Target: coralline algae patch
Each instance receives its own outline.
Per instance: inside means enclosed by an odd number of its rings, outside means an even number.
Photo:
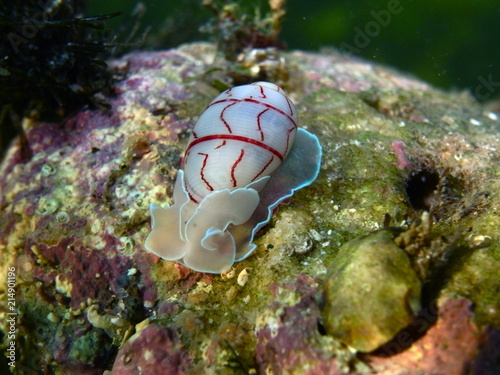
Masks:
[[[17,267],[16,305],[18,310],[19,363],[34,369],[42,368],[57,374],[135,374],[139,368],[155,373],[169,373],[164,367],[178,366],[178,373],[258,373],[335,374],[342,370],[366,371],[371,362],[372,370],[381,372],[393,358],[361,356],[332,337],[323,321],[325,309],[318,297],[341,246],[362,235],[385,226],[406,227],[422,213],[410,203],[414,200],[434,203],[435,231],[442,247],[459,226],[474,228],[460,242],[459,251],[443,269],[449,283],[433,290],[438,300],[437,320],[452,322],[428,340],[453,336],[453,321],[462,326],[472,345],[463,354],[472,358],[483,331],[465,320],[480,317],[485,324],[497,321],[498,249],[496,229],[500,224],[491,207],[498,206],[500,187],[494,177],[499,144],[493,136],[499,120],[465,96],[448,95],[404,75],[338,54],[282,53],[285,78],[263,77],[284,87],[297,107],[300,126],[317,135],[325,152],[318,180],[278,207],[269,224],[256,234],[256,251],[221,276],[198,273],[176,263],[161,260],[144,250],[144,242],[150,230],[149,203],[171,204],[175,177],[193,124],[210,100],[226,87],[261,80],[222,58],[211,44],[190,44],[170,51],[133,53],[109,64],[124,79],[116,83],[109,109],[84,109],[59,124],[24,122],[29,151],[14,143],[0,167],[0,302],[5,305],[6,266]],[[423,176],[437,176],[429,194],[410,198],[406,195]],[[445,358],[463,365],[459,352],[435,347],[434,364]],[[449,305],[449,297],[465,296],[474,303],[473,315],[467,305]],[[425,333],[420,345],[415,343],[413,361],[427,342]],[[354,273],[343,281],[365,280]],[[2,331],[6,330],[4,315],[0,314]],[[468,319],[452,320],[453,312]],[[409,358],[398,352],[401,363]],[[338,286],[332,278],[330,288]]]
[[[106,253],[97,249],[86,249],[74,238],[61,239],[57,245],[49,246],[42,244],[35,244],[28,240],[27,244],[31,252],[31,262],[36,264],[32,270],[34,279],[44,280],[44,288],[51,290],[50,286],[55,286],[55,291],[69,298],[68,303],[69,307],[77,309],[86,304],[88,300],[98,300],[105,306],[109,305],[115,297],[121,293],[130,281],[127,273],[132,267],[132,259],[116,254],[112,255],[110,250]],[[106,248],[112,248],[117,246],[110,242]],[[107,289],[102,289],[100,285],[107,285]]]
[[[155,374],[174,375],[182,373],[188,370],[192,362],[186,349],[181,346],[177,333],[173,328],[166,328],[155,324],[151,324],[134,334],[120,350],[110,375],[134,375],[139,373],[148,374]]]

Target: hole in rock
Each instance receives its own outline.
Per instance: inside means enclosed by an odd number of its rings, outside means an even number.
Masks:
[[[317,323],[317,329],[320,334],[320,335],[325,336],[323,335],[327,335],[327,332],[325,328],[321,322],[319,320]]]
[[[439,199],[439,184],[440,178],[437,172],[424,169],[418,172],[411,174],[408,178],[405,185],[405,191],[409,202],[413,209],[420,210],[430,211],[430,208],[436,205]]]

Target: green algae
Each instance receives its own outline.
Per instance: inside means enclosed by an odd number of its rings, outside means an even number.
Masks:
[[[109,346],[111,340],[109,338],[102,330],[91,330],[73,341],[70,351],[69,356],[75,360],[87,365],[95,364],[100,357],[103,357],[102,349],[100,348]]]
[[[322,295],[323,323],[328,333],[351,347],[363,352],[370,352],[391,340],[399,331],[409,325],[420,309],[421,283],[406,253],[393,242],[395,234],[389,230],[381,230],[350,241],[343,245],[333,260],[329,275],[326,277]]]

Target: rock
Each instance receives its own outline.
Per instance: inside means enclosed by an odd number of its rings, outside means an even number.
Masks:
[[[169,375],[173,375],[184,374],[189,367],[191,363],[188,353],[180,343],[175,330],[153,324],[148,326],[131,337],[123,346],[118,353],[112,371],[108,374],[113,375],[134,375],[140,373],[146,375],[162,374]]]
[[[445,302],[438,313],[437,322],[428,331],[424,337],[417,341],[407,350],[401,352],[401,348],[405,346],[410,334],[405,330],[401,331],[390,345],[383,348],[377,356],[372,356],[369,361],[373,369],[380,375],[406,374],[411,375],[434,373],[437,367],[442,374],[463,374],[466,368],[470,374],[493,374],[491,364],[491,359],[482,358],[483,352],[476,360],[475,358],[482,345],[482,341],[487,338],[487,334],[483,335],[479,334],[476,326],[472,321],[471,306],[470,302],[464,299],[458,299]],[[432,323],[423,316],[413,323],[415,327],[421,328]],[[390,356],[391,362],[390,368],[387,366],[387,356]],[[485,372],[478,371],[481,367]],[[419,358],[425,358],[424,362]],[[471,372],[473,368],[477,369]]]
[[[57,124],[26,119],[23,124],[32,158],[26,160],[22,142],[14,141],[0,167],[0,295],[7,296],[8,281],[15,283],[16,364],[58,374],[101,374],[112,369],[138,324],[148,318],[153,326],[148,339],[160,341],[167,352],[164,358],[176,358],[192,373],[274,372],[305,373],[311,368],[327,375],[344,368],[361,369],[358,357],[322,331],[315,297],[342,244],[383,226],[384,216],[389,213],[395,226],[405,226],[427,209],[435,222],[432,230],[444,239],[459,228],[472,228],[457,242],[455,254],[442,265],[440,282],[429,285],[438,309],[450,298],[465,297],[475,305],[473,315],[480,333],[486,325],[500,325],[500,307],[498,303],[500,252],[498,240],[500,192],[498,176],[498,115],[477,104],[468,93],[444,93],[413,77],[333,51],[324,53],[260,51],[241,60],[244,64],[226,60],[211,43],[194,43],[167,51],[132,53],[108,63],[124,78],[113,87],[114,96],[107,97],[110,109],[83,109]],[[324,160],[318,181],[294,195],[288,205],[281,205],[268,225],[256,235],[257,250],[223,276],[201,274],[146,253],[143,243],[150,230],[149,203],[170,204],[173,184],[191,127],[206,105],[225,87],[263,79],[276,82],[287,91],[298,108],[300,124],[318,136],[323,146]],[[1,332],[8,333],[7,299],[0,299]],[[250,271],[244,286],[237,278],[245,268]],[[175,329],[177,339],[165,337]],[[9,267],[15,267],[14,278],[9,276]],[[8,347],[5,333],[2,347]]]
[[[412,322],[420,309],[421,283],[406,253],[393,242],[394,234],[389,230],[380,230],[350,241],[342,246],[333,261],[323,289],[322,297],[323,323],[328,333],[351,347],[362,352],[371,352],[389,341],[401,330]]]

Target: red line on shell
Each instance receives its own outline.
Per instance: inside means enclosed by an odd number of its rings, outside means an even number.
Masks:
[[[292,128],[288,130],[287,137],[287,138],[285,153],[283,154],[287,155],[289,147],[290,139],[290,135],[294,129],[295,128]]]
[[[236,102],[234,102],[228,105],[221,111],[220,115],[220,119],[224,124],[229,132],[230,133],[232,133],[232,130],[229,124],[224,118],[224,112],[230,107],[238,103]]]
[[[290,115],[293,116],[293,106],[289,99],[287,98],[289,97],[285,97],[286,101],[290,111]]]
[[[209,155],[205,153],[197,153],[200,155],[204,156],[204,158],[201,169],[200,170],[200,175],[202,180],[205,184],[207,188],[209,191],[213,191],[214,189],[206,179],[204,173],[204,168],[206,167],[207,161]]]
[[[262,99],[263,98],[267,98],[267,96],[266,96],[264,91],[264,87],[260,86],[259,87]]]
[[[251,181],[252,182],[256,180],[267,168],[272,162],[274,160],[274,156],[271,156],[271,158],[268,162],[255,176]]]
[[[238,164],[242,161],[244,155],[244,151],[242,148],[239,156],[232,166],[231,171],[231,178],[233,185],[233,187],[237,187],[237,183],[235,175],[235,170]]]
[[[261,136],[261,141],[264,141],[264,133],[261,127],[261,123],[260,119],[263,114],[269,110],[269,108],[266,108],[266,109],[259,113],[257,117],[257,126]]]
[[[184,180],[185,184],[187,193],[191,201],[192,201],[197,204],[199,204],[199,202],[198,200],[194,198],[193,194],[195,194],[201,198],[204,198],[199,194],[197,194],[194,190],[189,184],[187,180],[187,179]],[[192,190],[192,194],[191,192]]]
[[[287,117],[293,124],[296,129],[297,125],[294,119],[288,114],[280,109],[275,107],[271,105],[257,100],[252,98],[237,99],[229,98],[225,98],[227,99],[223,99],[216,101],[212,102],[207,108],[217,104],[228,102],[238,103],[239,102],[249,102],[259,104],[276,111],[281,114]],[[227,109],[227,107],[223,110]]]
[[[197,204],[199,204],[199,201],[196,200],[188,190],[187,192],[189,197],[191,201],[192,201]]]
[[[188,146],[186,152],[195,145],[199,143],[216,139],[229,140],[234,140],[243,142],[255,145],[272,153],[278,157],[283,162],[284,156],[280,152],[264,143],[254,139],[242,136],[230,134],[213,134],[215,135],[210,135],[202,137],[192,141]]]
[[[218,149],[226,145],[226,140],[223,140],[223,142],[213,149]]]

